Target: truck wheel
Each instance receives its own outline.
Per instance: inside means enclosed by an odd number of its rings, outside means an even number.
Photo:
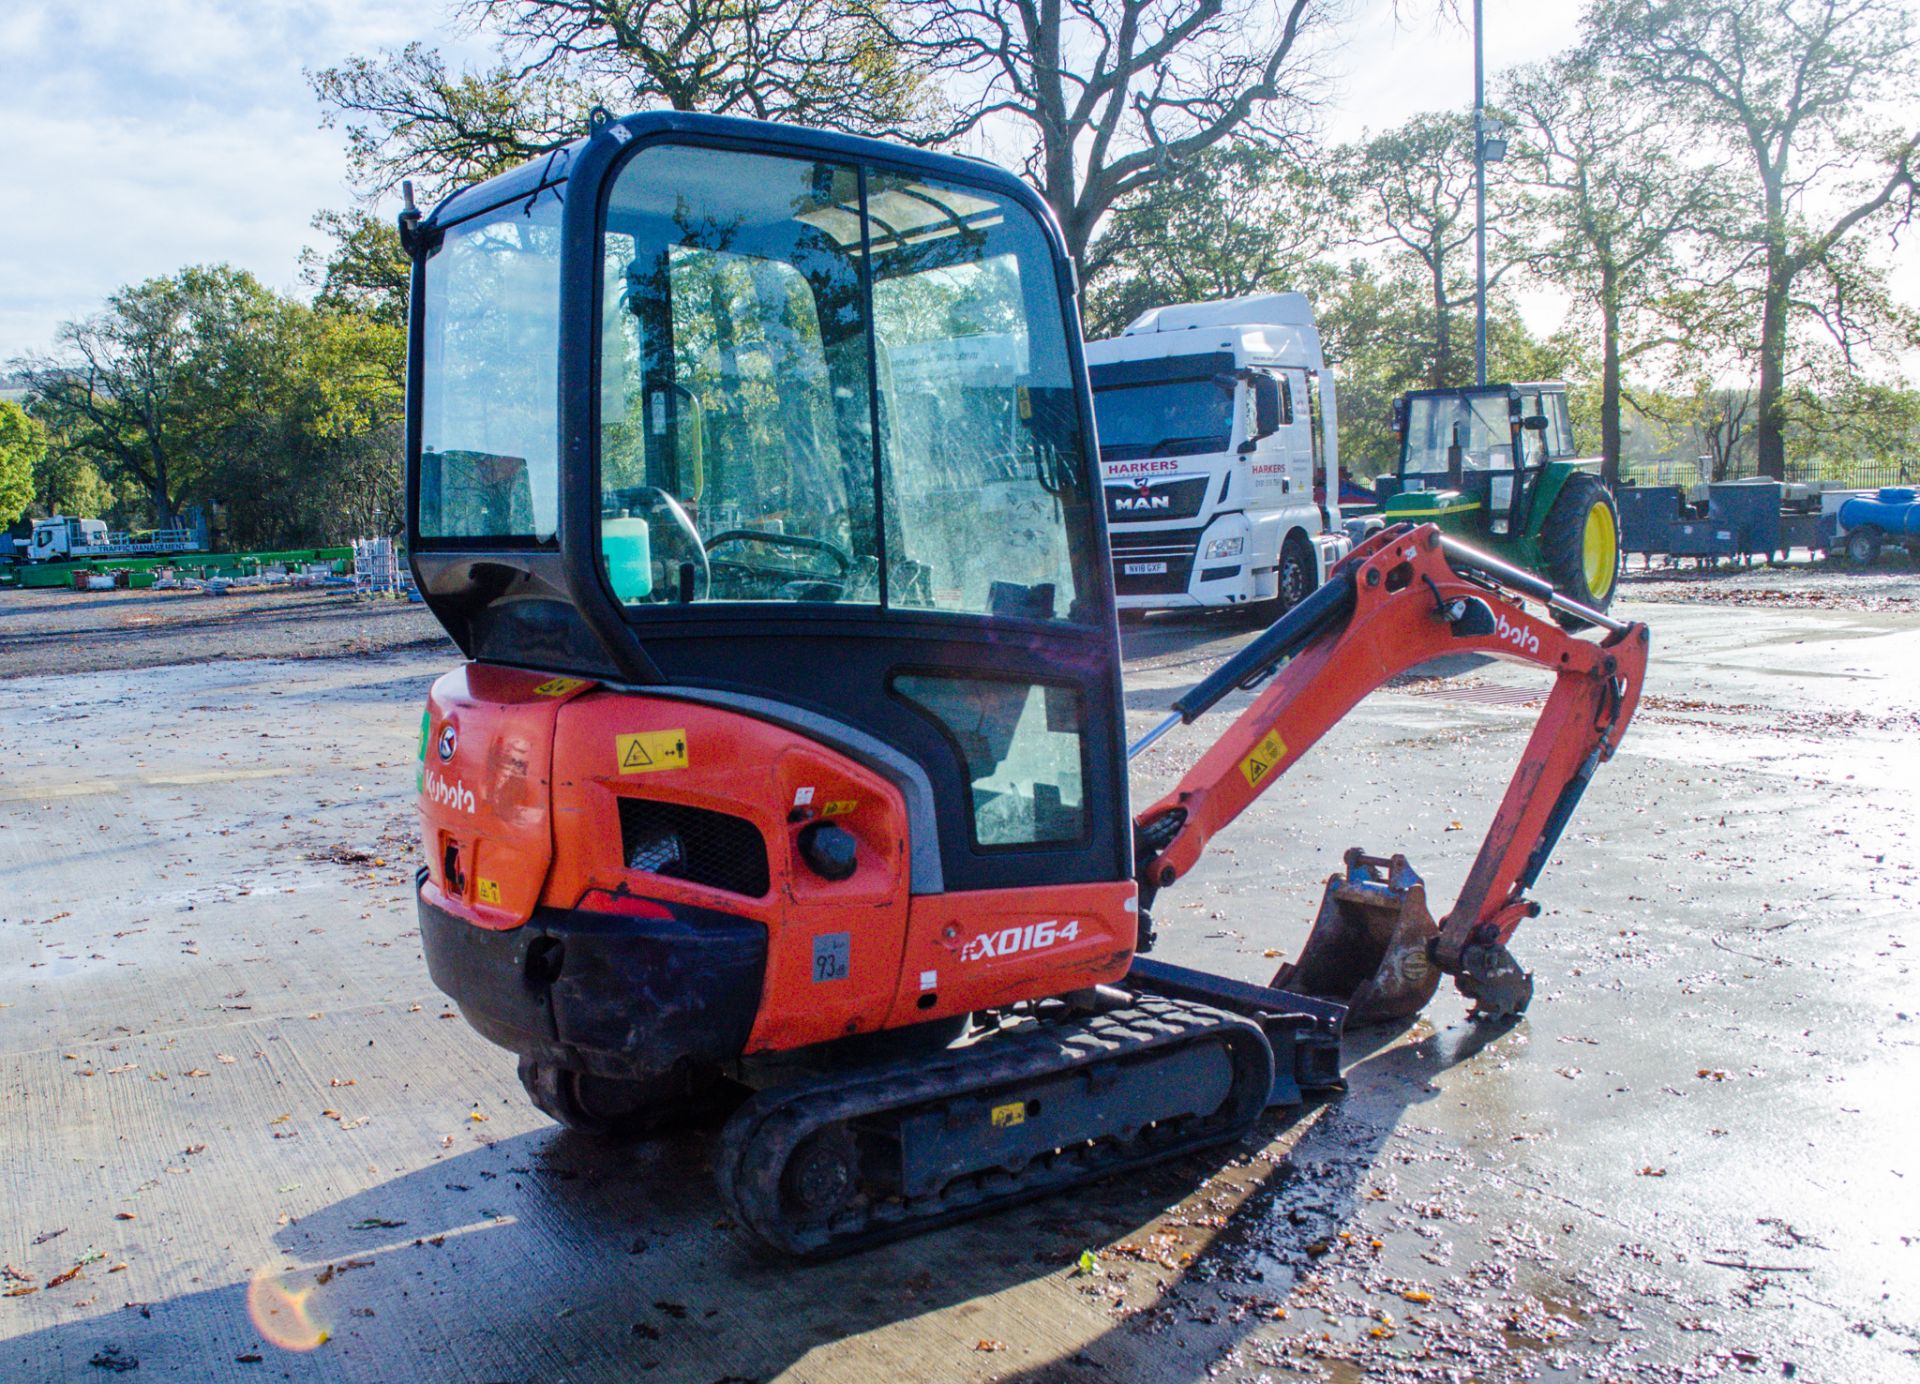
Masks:
[[[1883,539],[1881,530],[1874,526],[1868,525],[1853,529],[1848,534],[1845,541],[1846,556],[1854,566],[1873,566],[1880,557]]]
[[[1579,471],[1569,477],[1550,509],[1537,540],[1546,576],[1559,592],[1596,610],[1606,611],[1614,594],[1620,558],[1618,512],[1611,494],[1597,477]],[[1556,619],[1571,629],[1584,623],[1556,614]]]
[[[521,1056],[517,1075],[535,1107],[571,1130],[609,1142],[626,1142],[718,1120],[737,1103],[737,1088],[717,1076],[703,1078],[680,1070],[650,1081],[611,1079]]]
[[[1284,614],[1313,592],[1317,584],[1317,570],[1312,545],[1296,530],[1284,541],[1277,571],[1277,594],[1271,608],[1271,619]]]

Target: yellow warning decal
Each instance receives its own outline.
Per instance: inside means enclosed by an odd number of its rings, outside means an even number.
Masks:
[[[1007,1128],[1024,1123],[1026,1116],[1026,1106],[1024,1101],[1018,1101],[994,1107],[990,1111],[991,1125],[995,1128]]]
[[[684,728],[622,735],[616,736],[616,761],[619,773],[624,774],[687,768],[689,763],[687,740]]]
[[[535,696],[556,697],[564,696],[581,687],[588,685],[588,680],[576,678],[557,677],[539,684],[531,690]]]
[[[1272,770],[1287,755],[1287,748],[1277,731],[1271,731],[1240,764],[1240,769],[1250,786],[1258,787]]]
[[[824,803],[821,809],[822,816],[830,818],[852,813],[858,807],[858,800],[834,800]]]
[[[476,882],[476,897],[480,902],[498,905],[501,901],[501,892],[498,882],[480,877]]]
[[[1030,392],[1027,385],[1016,385],[1016,391],[1017,409],[1019,418],[1023,421],[1032,421],[1032,405]]]

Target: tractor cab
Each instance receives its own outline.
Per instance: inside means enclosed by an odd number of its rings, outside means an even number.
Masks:
[[[1538,382],[1409,392],[1394,401],[1393,427],[1401,442],[1396,473],[1376,483],[1386,523],[1431,522],[1544,575],[1577,602],[1604,611],[1611,600],[1619,555],[1617,522],[1612,497],[1595,473],[1598,460],[1577,458],[1564,382]]]

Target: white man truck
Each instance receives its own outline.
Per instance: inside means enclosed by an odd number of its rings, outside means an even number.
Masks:
[[[1351,547],[1339,508],[1336,394],[1307,299],[1296,292],[1154,308],[1136,319],[1119,337],[1087,343],[1118,606],[1134,610],[1262,604],[1274,616],[1310,594]]]

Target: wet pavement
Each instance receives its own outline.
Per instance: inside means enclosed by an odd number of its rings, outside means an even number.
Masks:
[[[1650,693],[1620,755],[1600,774],[1536,892],[1547,908],[1514,942],[1540,986],[1530,1014],[1509,1032],[1475,1030],[1447,989],[1411,1029],[1352,1035],[1346,1098],[1270,1121],[1246,1144],[820,1267],[763,1260],[723,1221],[705,1137],[683,1136],[617,1155],[560,1132],[524,1102],[509,1058],[467,1030],[427,982],[410,916],[411,796],[420,698],[442,654],[202,664],[0,682],[0,1114],[7,1130],[0,1167],[0,1377],[230,1379],[1095,1380],[1920,1379],[1920,996],[1909,948],[1920,885],[1920,614],[1894,602],[1843,610],[1665,601],[1623,607],[1655,624]],[[1408,853],[1443,907],[1457,887],[1533,720],[1537,692],[1524,671],[1484,664],[1373,697],[1249,813],[1159,907],[1163,957],[1260,980],[1301,941],[1324,879],[1349,844]],[[1154,621],[1128,630],[1134,728],[1249,633],[1226,621]],[[1159,793],[1203,745],[1207,723],[1177,732],[1136,765],[1136,800]]]

